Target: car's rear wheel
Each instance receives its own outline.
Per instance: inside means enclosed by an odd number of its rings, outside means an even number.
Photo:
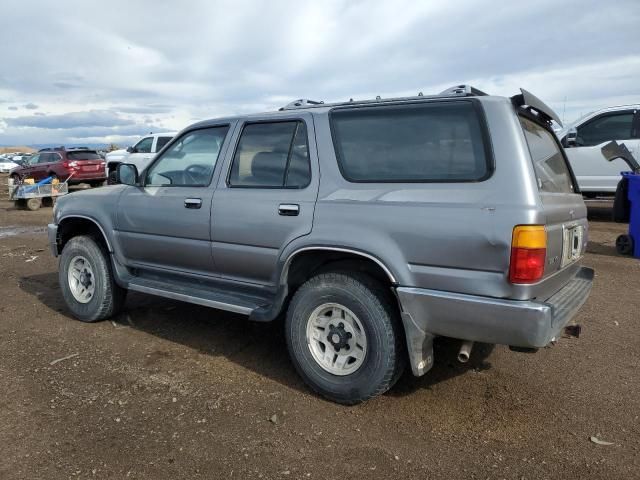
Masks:
[[[310,387],[328,399],[344,404],[356,404],[383,393],[393,386],[404,366],[402,333],[396,305],[391,294],[377,282],[366,275],[353,273],[331,272],[315,276],[300,287],[294,296],[289,307],[286,320],[286,335],[289,351],[296,369]]]
[[[105,319],[117,314],[124,304],[126,290],[117,285],[114,279],[108,252],[92,237],[83,235],[72,238],[64,247],[59,264],[59,280],[64,300],[74,316],[83,322],[93,322]]]
[[[94,188],[99,187],[103,185],[104,181],[92,181],[90,182],[89,183],[92,188]]]

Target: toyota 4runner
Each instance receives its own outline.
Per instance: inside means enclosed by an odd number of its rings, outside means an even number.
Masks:
[[[474,341],[507,345],[517,350],[535,350],[557,339],[589,295],[594,271],[579,264],[587,243],[586,209],[563,150],[549,125],[557,116],[544,103],[526,91],[511,98],[495,97],[463,84],[438,95],[326,104],[301,99],[275,112],[216,119],[197,123],[180,132],[142,172],[126,163],[117,167],[119,185],[71,194],[58,200],[48,232],[52,253],[59,257],[59,281],[68,309],[81,321],[94,322],[115,315],[122,307],[128,289],[247,315],[253,321],[269,322],[283,315],[287,347],[297,371],[315,391],[339,403],[354,404],[389,390],[407,363],[416,377],[433,367],[433,339],[441,335],[461,340],[460,359],[467,360]]]

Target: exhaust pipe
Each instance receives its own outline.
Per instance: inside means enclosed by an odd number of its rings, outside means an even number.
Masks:
[[[458,361],[461,363],[467,363],[469,360],[471,352],[474,342],[472,341],[463,341],[460,348],[458,355]]]

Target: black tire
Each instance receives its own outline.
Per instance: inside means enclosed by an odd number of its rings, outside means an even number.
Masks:
[[[617,223],[629,223],[630,217],[630,202],[628,198],[628,179],[624,178],[620,180],[616,189],[612,213],[613,221]]]
[[[114,279],[112,268],[108,252],[92,237],[83,235],[72,238],[64,247],[59,263],[59,281],[63,297],[70,311],[75,317],[84,322],[94,322],[106,319],[118,313],[121,309],[124,303],[126,295],[126,290],[117,285]],[[72,292],[68,276],[71,261],[78,256],[85,258],[88,262],[93,273],[91,278],[95,283],[94,294],[86,304],[77,300]]]
[[[114,185],[118,184],[117,179],[116,171],[114,170],[110,172],[109,172],[107,180],[107,185]]]
[[[89,183],[92,188],[96,188],[102,186],[104,183],[104,181],[91,181],[93,182],[89,182]]]
[[[351,405],[359,403],[381,394],[390,389],[400,376],[405,365],[404,342],[397,304],[390,292],[369,276],[358,273],[329,272],[320,274],[310,279],[297,290],[289,306],[285,324],[287,345],[293,364],[300,375],[313,390],[326,398],[341,404]],[[329,372],[316,361],[307,340],[307,325],[314,311],[324,304],[337,304],[350,310],[359,320],[366,334],[367,350],[362,363],[355,371],[346,375],[337,375]]]
[[[629,235],[624,234],[617,237],[616,242],[616,250],[619,254],[624,255],[631,255],[634,250],[634,239]]]

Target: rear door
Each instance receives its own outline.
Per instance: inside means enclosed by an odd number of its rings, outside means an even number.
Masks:
[[[273,282],[273,276],[281,250],[293,240],[310,232],[318,190],[319,180],[314,128],[311,115],[307,113],[294,114],[290,117],[266,118],[243,122],[237,129],[232,140],[235,150],[229,153],[213,199],[211,232],[213,253],[217,273],[229,279],[265,285]]]
[[[567,147],[566,152],[581,190],[588,192],[615,192],[617,184],[620,179],[620,172],[628,170],[628,166],[620,159],[609,162],[602,156],[601,148],[610,141],[615,140],[626,145],[634,156],[637,156],[638,140],[634,136],[632,132],[634,117],[638,111],[634,109],[604,113],[588,120],[577,128],[576,146]]]
[[[547,128],[528,118],[519,117],[525,135],[537,179],[537,186],[546,217],[547,243],[546,261],[544,276],[548,277],[573,264],[582,257],[586,248],[588,226],[584,202],[576,187],[562,148],[554,134]]]
[[[38,163],[34,165],[32,173],[32,177],[37,181],[41,180],[47,177],[56,154],[52,153],[42,153],[39,158]]]

